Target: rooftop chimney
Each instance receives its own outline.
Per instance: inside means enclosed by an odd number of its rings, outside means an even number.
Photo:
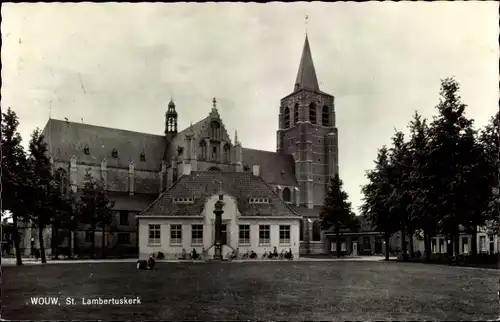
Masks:
[[[255,176],[259,176],[260,174],[260,166],[258,165],[253,165],[253,175]]]

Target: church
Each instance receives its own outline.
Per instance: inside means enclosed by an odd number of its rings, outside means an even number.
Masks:
[[[308,40],[306,36],[295,82],[292,91],[280,101],[276,152],[244,148],[235,133],[232,141],[217,108],[217,100],[213,98],[211,111],[201,120],[182,130],[178,129],[177,120],[183,109],[170,100],[165,115],[165,135],[154,135],[61,120],[49,119],[43,131],[56,175],[67,182],[67,187],[77,193],[82,187],[85,173],[90,172],[94,178],[104,179],[110,200],[114,201],[115,220],[105,238],[107,248],[122,246],[136,247],[141,258],[159,250],[168,258],[176,258],[184,249],[188,252],[193,249],[213,255],[215,230],[213,209],[215,203],[222,194],[225,210],[222,216],[223,254],[236,249],[240,252],[253,251],[259,255],[276,247],[279,252],[291,249],[296,258],[303,254],[328,253],[331,247],[324,232],[320,231],[319,214],[329,178],[338,172],[338,132],[336,127],[334,97],[320,90]],[[74,239],[82,248],[95,237],[97,248],[102,236],[90,236],[88,232],[80,231]]]

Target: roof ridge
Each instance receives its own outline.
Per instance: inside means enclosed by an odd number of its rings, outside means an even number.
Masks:
[[[285,205],[285,207],[289,209],[293,214],[299,216],[300,218],[300,215],[293,210],[290,205],[289,205],[285,202],[284,201],[276,192],[271,186],[270,184],[265,181],[262,177],[258,176],[258,177],[269,189],[280,201],[281,203]]]
[[[165,137],[162,135],[143,132],[133,131],[125,129],[110,127],[100,125],[96,125],[87,123],[82,123],[76,122],[57,119],[52,118],[48,120],[48,124],[50,122],[57,122],[64,123],[81,126],[83,125],[85,126],[101,128],[110,130],[126,132],[152,136],[161,137]]]
[[[162,197],[168,192],[173,189],[173,187],[177,185],[183,178],[187,177],[186,175],[182,175],[167,189],[160,194],[151,204],[138,214],[138,216],[143,215],[141,214],[145,212]]]

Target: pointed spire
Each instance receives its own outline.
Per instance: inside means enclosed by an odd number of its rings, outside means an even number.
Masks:
[[[294,90],[295,91],[302,89],[307,89],[312,90],[319,91],[319,86],[313,62],[309,42],[306,34],[301,60],[300,62]]]
[[[235,128],[235,145],[239,144],[237,135],[237,131]]]
[[[214,96],[212,103],[213,101],[213,109],[216,109],[216,105],[217,101],[215,97]]]

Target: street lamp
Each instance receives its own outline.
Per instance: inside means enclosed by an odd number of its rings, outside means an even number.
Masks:
[[[222,240],[221,235],[222,221],[222,217],[221,217],[224,212],[223,207],[224,206],[223,199],[223,194],[219,194],[219,199],[215,204],[214,211],[213,211],[215,215],[215,243],[214,256],[214,260],[222,260]]]

